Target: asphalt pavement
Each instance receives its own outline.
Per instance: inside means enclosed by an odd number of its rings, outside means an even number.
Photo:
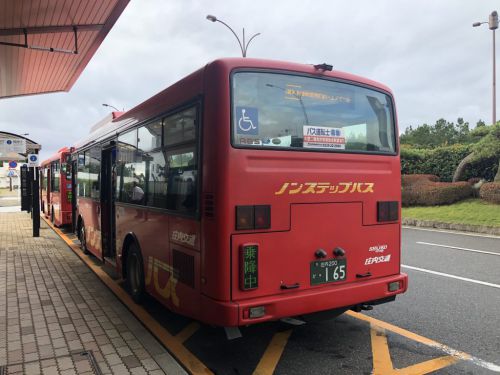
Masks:
[[[366,374],[383,375],[393,373],[424,374],[485,374],[500,373],[500,237],[411,228],[404,228],[402,234],[402,270],[410,275],[409,289],[406,294],[398,296],[395,302],[377,306],[371,311],[360,314],[348,312],[336,319],[294,326],[281,322],[274,322],[242,328],[242,338],[228,342],[222,328],[201,325],[184,344],[189,351],[216,374]],[[155,301],[147,307],[155,318],[174,333],[189,326],[189,321],[183,321],[173,314],[165,314],[163,309],[154,307]]]
[[[398,297],[396,302],[376,307],[369,315],[430,338],[444,344],[500,366],[500,237],[422,229],[404,228],[402,235],[402,270],[409,274],[409,289],[406,294]],[[482,373],[483,369],[476,369],[474,373]]]

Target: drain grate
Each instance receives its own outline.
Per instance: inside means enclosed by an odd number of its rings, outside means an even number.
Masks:
[[[88,351],[85,351],[80,353],[80,356],[85,357],[86,357],[90,364],[95,375],[102,375],[102,372],[91,350]]]

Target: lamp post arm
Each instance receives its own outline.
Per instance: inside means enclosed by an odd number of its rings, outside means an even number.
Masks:
[[[262,33],[257,33],[253,35],[248,41],[245,46],[244,51],[244,55],[246,58],[246,54],[248,47],[253,39]]]
[[[215,20],[218,22],[219,22],[228,28],[233,34],[237,40],[240,47],[242,54],[244,58],[245,52],[245,51],[239,38],[232,28],[229,25],[222,21],[218,19]]]

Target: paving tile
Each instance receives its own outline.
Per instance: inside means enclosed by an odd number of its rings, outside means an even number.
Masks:
[[[148,374],[146,370],[142,367],[135,367],[137,368],[132,368],[129,370],[131,374],[132,375],[146,375]]]
[[[116,365],[121,363],[121,360],[119,356],[115,353],[112,353],[104,356],[107,362],[110,366]]]
[[[123,358],[124,357],[130,356],[132,355],[132,351],[126,346],[121,346],[123,347],[118,347],[116,350],[119,356]]]
[[[122,357],[122,360],[126,367],[129,369],[136,367],[141,367],[141,362],[133,355],[128,355],[130,356]]]
[[[150,371],[154,370],[159,369],[159,367],[157,363],[151,358],[147,359],[141,360],[141,364],[143,365],[146,370]]]
[[[111,370],[113,374],[121,375],[130,374],[130,373],[124,364],[120,364],[118,365],[111,366]]]
[[[92,374],[92,369],[88,359],[78,355],[84,350],[91,351],[103,374],[131,374],[163,373],[160,367],[175,375],[179,365],[172,361],[167,352],[116,298],[67,246],[42,220],[42,236],[32,239],[29,215],[22,213],[0,214],[0,313],[0,365],[9,365],[9,375],[16,374],[30,375],[39,373],[49,375]]]
[[[60,371],[64,370],[71,369],[74,367],[73,362],[73,360],[69,357],[63,357],[57,359],[57,365]]]
[[[24,359],[25,363],[26,362],[38,361],[40,357],[40,356],[38,352],[32,352],[34,353],[29,353],[25,354]]]
[[[33,362],[35,363],[30,363],[26,364],[24,370],[26,375],[37,375],[41,373],[41,371],[40,364],[37,362]]]

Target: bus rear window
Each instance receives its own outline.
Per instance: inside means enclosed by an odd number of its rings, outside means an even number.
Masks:
[[[325,79],[275,73],[249,72],[236,72],[232,78],[232,142],[235,147],[312,150],[319,151],[384,153],[395,154],[395,130],[391,97],[383,93],[363,87]]]

